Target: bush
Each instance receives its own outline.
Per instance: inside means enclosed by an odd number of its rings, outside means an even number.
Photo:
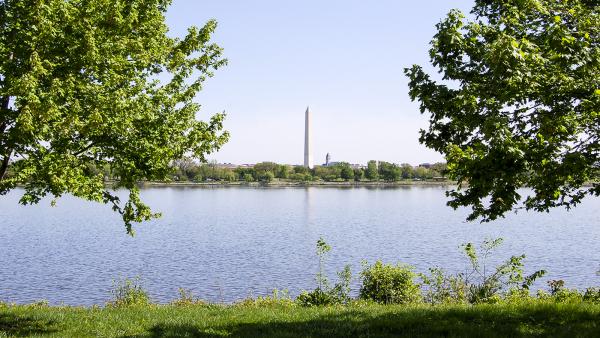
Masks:
[[[113,288],[111,292],[113,296],[113,300],[108,305],[119,306],[146,305],[150,303],[148,293],[142,288],[139,276],[132,279],[126,279],[118,281],[113,281]]]
[[[379,303],[388,304],[397,304],[412,303],[421,301],[421,294],[419,285],[414,283],[415,274],[411,266],[401,264],[395,265],[384,264],[378,260],[376,263],[370,266],[366,265],[361,273],[362,283],[360,291],[360,299],[371,300]]]
[[[596,287],[592,287],[594,288],[587,288],[583,296],[583,300],[584,302],[588,302],[596,304],[600,304],[600,288]]]
[[[466,303],[467,299],[467,292],[468,287],[461,275],[456,276],[446,274],[444,270],[436,267],[437,268],[429,268],[430,275],[420,274],[422,280],[422,284],[425,286],[424,293],[424,299],[427,303],[434,304]]]
[[[195,296],[191,290],[182,288],[179,288],[179,298],[173,301],[171,304],[178,306],[203,305],[208,305],[208,303]]]
[[[467,288],[467,298],[469,302],[474,304],[481,303],[498,303],[507,292],[524,295],[529,293],[529,289],[536,279],[540,278],[546,274],[546,270],[539,270],[527,276],[523,276],[523,261],[526,255],[514,256],[492,269],[486,268],[486,260],[502,242],[503,238],[485,240],[480,246],[479,250],[471,243],[463,244],[463,249],[471,264],[471,271],[465,274],[457,274],[458,281],[462,281]]]
[[[565,284],[563,280],[551,280],[547,282],[550,288],[550,298],[556,302],[563,303],[578,303],[583,300],[583,296],[578,290],[565,288]],[[592,295],[588,295],[589,298]]]
[[[350,300],[350,285],[352,277],[350,265],[346,265],[342,271],[337,273],[339,281],[331,288],[326,274],[324,270],[324,264],[327,253],[332,249],[322,238],[319,238],[316,244],[316,251],[319,261],[319,269],[316,276],[317,288],[311,292],[304,291],[296,298],[297,304],[304,306],[319,306],[335,304],[347,304]]]
[[[315,290],[309,292],[304,290],[296,299],[299,305],[304,306],[322,306],[336,304],[340,301],[330,292],[325,291],[317,287]]]

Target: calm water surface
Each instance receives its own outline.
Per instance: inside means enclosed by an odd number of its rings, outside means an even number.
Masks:
[[[229,302],[252,296],[268,294],[273,288],[288,289],[292,295],[315,287],[314,276],[317,269],[315,242],[321,235],[333,247],[326,266],[331,278],[346,264],[351,264],[355,273],[359,270],[361,260],[411,263],[419,272],[436,265],[453,272],[463,271],[468,264],[459,249],[461,243],[499,237],[506,238],[496,260],[523,253],[527,254],[526,267],[529,272],[542,268],[549,271],[548,279],[564,279],[569,286],[581,288],[600,284],[600,278],[595,273],[600,267],[600,199],[589,198],[572,211],[556,210],[546,214],[527,213],[511,214],[505,219],[487,224],[465,223],[466,210],[455,211],[445,205],[444,187],[358,188],[252,188],[236,187],[200,188],[165,187],[144,189],[141,196],[155,209],[164,213],[161,219],[136,226],[137,234],[132,238],[126,235],[119,217],[107,206],[65,197],[53,208],[47,200],[36,206],[21,206],[16,203],[22,192],[17,190],[0,199],[0,301],[27,303],[45,299],[54,304],[88,305],[105,303],[109,299],[113,280],[128,277],[140,276],[154,301],[167,302],[177,297],[179,287],[190,289],[198,296],[207,300]],[[546,281],[539,281],[538,286],[543,287]]]

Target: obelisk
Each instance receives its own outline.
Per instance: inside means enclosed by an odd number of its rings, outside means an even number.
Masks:
[[[307,107],[305,114],[305,134],[304,157],[304,166],[308,168],[312,168],[313,166],[313,162],[311,148],[311,137],[310,126],[311,128],[310,121],[311,114],[309,106]]]

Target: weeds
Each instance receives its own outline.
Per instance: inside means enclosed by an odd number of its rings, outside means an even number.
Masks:
[[[292,307],[296,305],[296,303],[290,295],[288,290],[282,290],[274,289],[271,295],[265,296],[259,296],[256,298],[249,298],[244,300],[238,304],[242,306],[265,307],[279,306],[288,307]]]
[[[180,288],[178,290],[179,294],[179,298],[173,301],[172,304],[178,306],[203,305],[207,305],[208,303],[197,297],[196,297],[190,289]]]
[[[324,265],[327,253],[332,249],[321,237],[316,244],[316,251],[319,261],[319,269],[316,276],[317,288],[312,291],[304,291],[297,297],[296,301],[303,306],[316,306],[336,304],[346,304],[350,299],[350,285],[352,277],[350,265],[346,265],[342,271],[338,273],[338,282],[331,287],[324,269]]]
[[[122,280],[113,281],[113,287],[111,291],[113,296],[108,305],[118,307],[121,306],[125,306],[148,305],[150,302],[148,294],[142,287],[139,276],[132,279],[126,278]]]

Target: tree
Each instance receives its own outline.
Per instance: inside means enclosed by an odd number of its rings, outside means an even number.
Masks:
[[[277,166],[277,172],[276,176],[277,178],[286,179],[289,177],[291,167],[288,165],[283,164]]]
[[[340,177],[346,181],[354,179],[354,171],[347,162],[342,164],[340,164],[341,169],[340,173]]]
[[[140,199],[136,183],[141,180],[165,180],[170,172],[170,163],[187,156],[204,162],[205,155],[219,148],[229,137],[222,129],[223,114],[216,114],[207,122],[195,120],[200,106],[193,101],[204,80],[226,63],[220,47],[209,41],[216,27],[216,21],[210,21],[201,28],[191,27],[183,39],[169,37],[164,15],[170,0],[69,0],[0,0],[0,194],[5,194],[19,184],[26,190],[20,201],[23,205],[37,203],[47,194],[56,198],[68,193],[85,199],[112,204],[113,209],[121,213],[128,233],[133,234],[132,222],[140,222],[156,216]],[[101,168],[108,164],[118,176],[113,187],[105,187],[102,175],[88,170],[90,163]],[[123,205],[111,188],[129,189],[129,199]],[[15,175],[5,176],[9,162]]]
[[[378,178],[378,173],[377,162],[373,160],[372,160],[367,163],[367,169],[365,175],[367,179],[372,180],[377,180]]]
[[[259,181],[265,182],[267,183],[272,182],[275,177],[275,176],[272,171],[267,171],[262,174],[261,175],[259,179],[261,180]]]
[[[254,170],[258,173],[260,174],[268,171],[273,173],[278,172],[279,168],[279,164],[272,162],[261,162],[254,165]]]
[[[445,177],[447,169],[447,167],[446,163],[442,162],[437,162],[432,165],[430,169],[433,171],[433,175],[438,176]]]
[[[449,176],[459,182],[458,189],[448,192],[451,199],[448,203],[451,207],[469,206],[473,209],[468,219],[494,220],[513,208],[541,211],[560,206],[569,208],[576,205],[587,195],[600,195],[600,65],[600,3],[590,0],[555,1],[551,0],[523,1],[477,0],[472,11],[473,20],[469,21],[459,11],[453,10],[438,26],[430,52],[431,62],[443,75],[441,82],[434,80],[417,65],[404,71],[409,78],[410,98],[420,101],[420,111],[431,113],[428,130],[421,130],[420,142],[444,154],[447,160]],[[519,192],[520,187],[529,187],[532,192],[523,198]]]
[[[414,171],[413,167],[409,164],[408,163],[404,163],[400,165],[401,171],[401,175],[402,179],[411,179],[414,175]]]
[[[364,176],[364,170],[361,168],[356,168],[352,171],[354,171],[354,180],[358,182],[362,180]]]
[[[180,180],[181,179],[193,180],[197,173],[197,164],[190,158],[186,156],[182,158],[174,160],[171,165],[177,172],[177,174],[181,176]]]
[[[400,167],[399,167],[395,164],[382,161],[380,161],[379,164],[379,177],[380,177],[386,181],[393,182],[391,181],[396,181],[400,178],[402,173]]]

